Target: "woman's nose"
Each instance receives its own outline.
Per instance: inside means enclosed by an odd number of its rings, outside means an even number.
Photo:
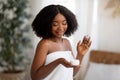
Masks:
[[[63,31],[63,28],[61,27],[58,28],[59,31]]]
[[[58,29],[62,30],[60,29],[63,29],[63,25],[60,24],[58,28]]]

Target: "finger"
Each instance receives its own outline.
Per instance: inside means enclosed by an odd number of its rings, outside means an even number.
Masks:
[[[83,45],[87,48],[88,48],[90,47],[86,44]]]
[[[83,40],[82,42],[85,43],[86,41],[86,35],[85,37],[84,35]]]
[[[86,42],[89,43],[91,38],[89,38],[91,37],[87,35],[86,38]]]
[[[83,41],[84,44],[87,44],[89,41],[90,37],[86,36],[84,36]]]
[[[73,64],[70,62],[69,62],[65,65],[68,67],[73,67]]]
[[[89,42],[91,38],[90,37],[89,35],[87,38],[88,43]]]
[[[91,41],[90,38],[91,37],[88,37],[86,43],[87,44],[89,45]]]
[[[91,40],[88,45],[88,47],[90,47],[92,42]]]
[[[81,40],[80,40],[77,45],[78,46],[80,46],[81,42]]]

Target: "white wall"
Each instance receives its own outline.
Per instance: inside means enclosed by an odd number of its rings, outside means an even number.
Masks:
[[[120,33],[120,17],[113,18],[111,14],[112,14],[113,8],[108,9],[104,9],[104,7],[105,7],[108,0],[99,0],[99,5],[98,9],[99,19],[98,23],[99,25],[98,24],[99,30],[99,49],[102,50],[106,50],[111,51],[120,52],[120,41],[119,43],[120,39],[119,35]]]

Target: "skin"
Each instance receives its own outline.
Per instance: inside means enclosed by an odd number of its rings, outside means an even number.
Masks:
[[[61,64],[65,66],[66,67],[73,67],[74,69],[74,73],[75,75],[80,67],[80,64],[77,66],[72,65],[72,64],[63,58],[60,58],[52,62],[47,65],[43,65],[45,64],[46,57],[48,53],[49,54],[56,51],[68,51],[68,50],[72,52],[72,49],[70,43],[67,39],[63,38],[63,36],[66,31],[68,26],[67,23],[66,19],[62,14],[58,13],[55,17],[52,24],[52,33],[54,36],[50,38],[46,39],[43,39],[38,43],[35,54],[33,61],[33,63],[31,69],[31,76],[32,80],[37,80],[42,79],[46,77],[48,75],[55,69],[57,65]],[[91,44],[90,37],[86,37],[86,36],[84,37],[82,42],[80,41],[78,42],[77,47],[77,51],[78,53],[76,59],[79,59],[81,63],[83,57],[88,50]]]

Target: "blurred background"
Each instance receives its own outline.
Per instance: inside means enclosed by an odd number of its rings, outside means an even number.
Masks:
[[[79,28],[75,33],[75,34],[68,38],[72,44],[74,55],[76,55],[76,45],[79,40],[82,40],[83,36],[88,35],[91,37],[92,43],[90,50],[88,52],[84,58],[83,62],[82,63],[82,67],[80,70],[78,75],[77,76],[76,80],[84,80],[86,73],[87,67],[89,60],[89,54],[91,50],[100,50],[112,52],[120,52],[120,36],[119,38],[120,30],[120,24],[119,26],[120,20],[120,0],[29,0],[28,2],[24,2],[29,5],[27,8],[27,13],[30,14],[30,18],[27,18],[26,22],[24,24],[28,23],[28,25],[30,29],[28,33],[30,34],[26,36],[29,37],[31,41],[32,48],[26,50],[25,47],[23,50],[25,54],[28,54],[31,62],[27,69],[27,80],[30,80],[30,73],[29,75],[31,63],[34,56],[35,51],[37,43],[41,39],[36,36],[35,35],[31,28],[31,24],[33,20],[37,14],[41,9],[47,5],[52,4],[60,4],[66,7],[72,11],[76,16],[77,20],[78,20]],[[10,0],[0,0],[0,14],[2,14],[2,7],[3,9],[2,3],[3,5],[2,1],[8,1]],[[0,15],[0,22],[2,25],[2,15]],[[0,24],[0,31],[3,29]],[[102,73],[104,77],[105,75],[106,77],[106,73]],[[96,77],[98,76],[93,76],[95,77],[94,80],[96,80]],[[0,35],[5,35],[2,33],[0,33]],[[14,14],[10,15],[8,16],[13,16]],[[2,39],[0,39],[0,42],[2,42]],[[2,47],[0,47],[0,50],[2,50]],[[2,68],[0,68],[1,72],[2,70]],[[10,1],[15,1],[16,0],[12,0]],[[2,63],[2,60],[0,59],[1,60],[0,62]],[[106,80],[110,80],[108,79],[103,79]],[[16,10],[15,8],[12,9]],[[20,3],[16,4],[19,5],[19,4]],[[93,75],[95,74],[93,73],[92,73]],[[120,73],[118,74],[119,76],[120,74]],[[23,7],[22,9],[24,9]],[[1,43],[0,45],[2,45]],[[120,78],[118,79],[120,80]],[[101,80],[103,80],[102,78]],[[8,12],[9,14],[9,11]]]

